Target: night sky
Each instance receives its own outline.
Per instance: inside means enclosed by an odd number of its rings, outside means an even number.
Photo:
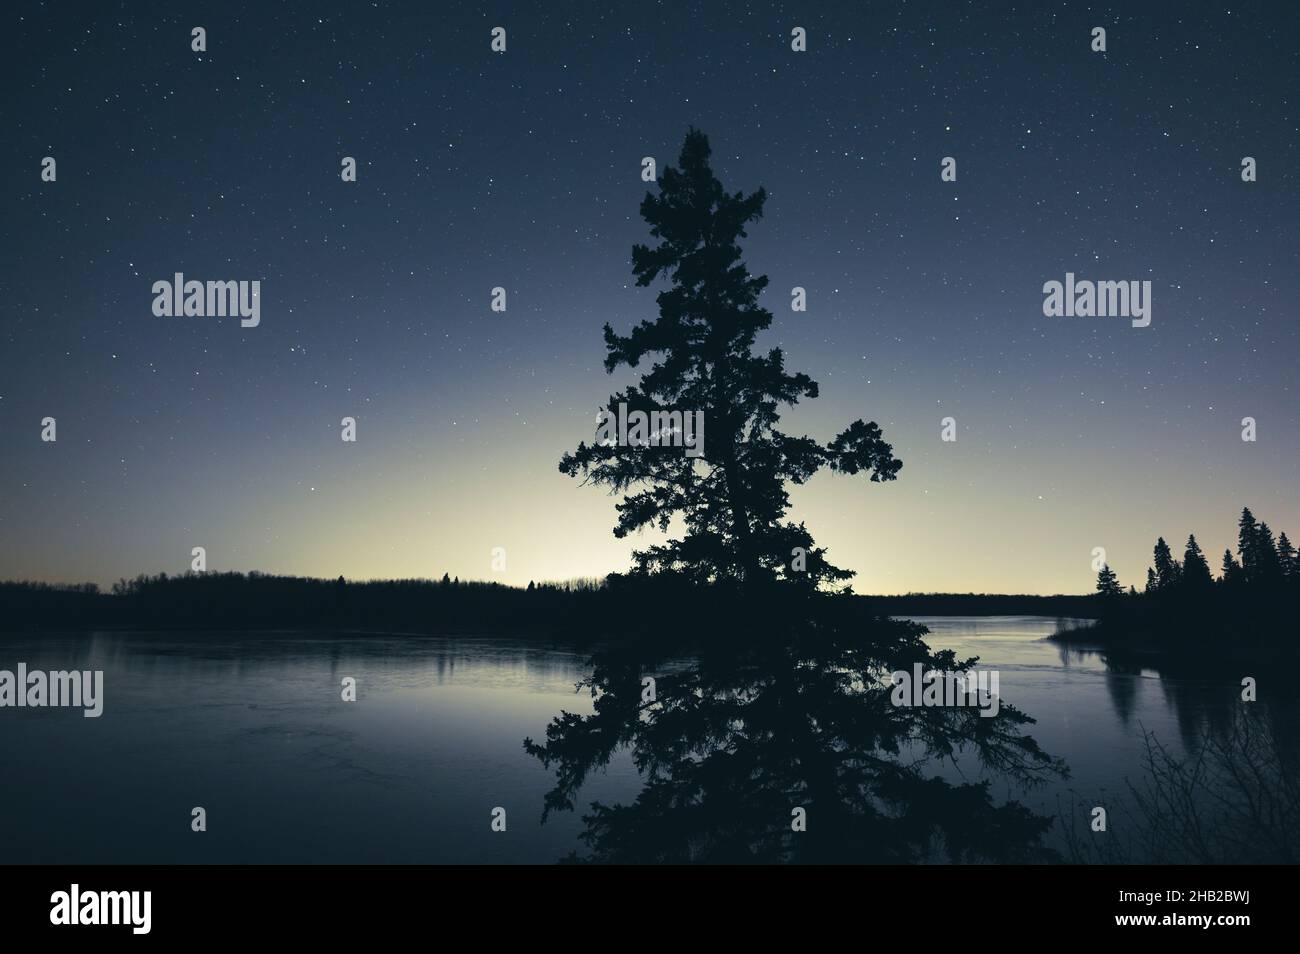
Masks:
[[[142,572],[185,572],[193,545],[207,548],[208,568],[364,578],[451,575],[514,582],[606,574],[653,537],[615,541],[613,498],[558,473],[559,456],[593,433],[597,405],[634,376],[604,374],[600,328],[653,316],[655,291],[633,286],[629,249],[649,236],[639,214],[642,156],[672,165],[690,125],[709,134],[717,173],[729,190],[769,189],[767,212],[746,243],[749,268],[772,279],[764,301],[776,319],[759,346],[786,348],[788,367],[817,379],[822,395],[785,416],[785,430],[828,440],[856,417],[879,422],[905,466],[892,485],[824,473],[793,493],[794,509],[836,564],[858,571],[857,591],[1089,592],[1093,547],[1103,546],[1123,585],[1142,583],[1157,534],[1180,548],[1194,531],[1216,569],[1243,503],[1275,530],[1300,537],[1298,328],[1300,21],[1293,3],[600,3],[502,4],[470,9],[423,3],[32,4],[5,5],[0,280],[0,578],[110,582]],[[1042,285],[1069,272],[1086,279],[1152,281],[1152,325],[1134,329],[1127,318],[1044,317]],[[261,280],[261,325],[242,329],[237,318],[154,316],[152,284],[179,272],[198,280]],[[808,312],[791,312],[790,287],[808,289]],[[958,181],[940,181],[942,157],[957,158]],[[489,49],[493,26],[507,29],[507,53]],[[1257,159],[1258,182],[1242,182],[1241,157]],[[507,312],[489,309],[492,287],[507,288]],[[1090,50],[1092,27],[1107,29],[1107,53]],[[342,157],[357,158],[357,182],[340,180]],[[357,442],[340,440],[342,417],[357,418]],[[190,50],[193,26],[207,29],[207,53]],[[943,417],[957,419],[957,442],[939,440]],[[491,549],[506,548],[507,571],[491,573]],[[808,52],[790,50],[795,26],[807,29]],[[44,156],[57,159],[57,181],[40,181]],[[1240,439],[1244,416],[1257,419],[1258,441]],[[57,442],[40,440],[45,416],[57,419]]]

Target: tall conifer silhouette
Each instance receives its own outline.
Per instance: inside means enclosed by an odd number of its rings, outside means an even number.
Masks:
[[[857,420],[828,444],[778,431],[779,407],[818,397],[818,385],[805,374],[787,372],[781,348],[755,354],[755,337],[772,323],[772,314],[758,303],[768,278],[751,275],[741,258],[740,241],[762,213],[767,194],[762,188],[750,194],[726,192],[711,168],[706,135],[693,129],[687,135],[676,167],[663,170],[658,195],[648,192],[639,209],[657,243],[633,247],[632,261],[638,287],[665,277],[671,284],[657,295],[658,318],[639,322],[626,337],[605,326],[606,371],[652,359],[638,384],[610,397],[610,409],[703,411],[705,426],[704,455],[696,461],[674,446],[624,446],[608,441],[584,442],[560,461],[560,471],[624,494],[614,535],[619,537],[652,524],[666,530],[674,515],[684,519],[683,536],[635,554],[640,573],[671,572],[698,582],[740,582],[750,585],[779,580],[818,584],[846,582],[854,574],[830,565],[804,526],[787,521],[787,483],[802,484],[822,467],[848,474],[867,473],[872,481],[893,480],[901,466],[876,423]]]
[[[1267,523],[1259,522],[1256,531],[1256,557],[1258,564],[1257,568],[1259,579],[1263,583],[1275,584],[1281,581],[1283,574],[1276,543],[1271,530]]]
[[[1293,581],[1297,579],[1297,551],[1290,541],[1286,533],[1282,532],[1279,537],[1277,546],[1280,569],[1284,577]]]
[[[1111,598],[1123,594],[1123,589],[1115,573],[1108,565],[1104,564],[1098,574],[1096,589],[1103,597]]]
[[[1170,548],[1161,536],[1157,541],[1154,548],[1154,560],[1156,588],[1161,591],[1168,591],[1178,584],[1181,574],[1181,567],[1173,557]]]
[[[1189,535],[1185,550],[1182,568],[1182,582],[1184,586],[1194,591],[1206,591],[1213,585],[1213,577],[1211,571],[1200,547],[1196,540],[1194,535]]]
[[[1258,578],[1257,524],[1253,515],[1248,507],[1243,507],[1239,520],[1238,551],[1240,558],[1243,578],[1248,582],[1255,582]]]
[[[1221,583],[1225,585],[1236,585],[1242,583],[1244,579],[1244,575],[1240,565],[1233,556],[1231,550],[1225,548],[1221,567],[1222,571],[1221,578]]]

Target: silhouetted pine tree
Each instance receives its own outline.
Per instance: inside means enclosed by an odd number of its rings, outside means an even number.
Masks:
[[[1277,549],[1280,566],[1284,578],[1293,581],[1300,578],[1297,571],[1300,566],[1296,549],[1289,540],[1286,533],[1282,532],[1279,537]]]
[[[1105,563],[1098,574],[1096,589],[1103,597],[1113,597],[1121,595],[1123,591],[1116,574]]]
[[[1239,522],[1238,547],[1243,579],[1247,582],[1254,582],[1258,576],[1257,535],[1257,525],[1254,517],[1249,508],[1243,507]]]
[[[1234,586],[1244,583],[1244,573],[1241,566],[1234,558],[1231,550],[1225,548],[1221,569],[1221,575],[1220,582],[1225,585]]]
[[[1147,571],[1146,583],[1144,592],[1149,594],[1157,591],[1158,587],[1156,576],[1154,570],[1149,567]]]
[[[624,494],[614,535],[621,537],[651,524],[665,531],[674,515],[683,517],[684,536],[634,554],[640,573],[670,571],[700,582],[798,580],[814,585],[847,581],[853,574],[830,565],[804,526],[786,521],[788,483],[802,484],[823,466],[846,474],[867,473],[872,481],[893,480],[901,466],[876,423],[857,420],[827,445],[778,431],[779,407],[818,397],[818,385],[806,375],[787,373],[780,347],[758,356],[752,351],[757,334],[770,326],[773,315],[758,303],[768,279],[751,275],[742,261],[739,242],[762,213],[767,193],[762,189],[748,195],[726,192],[710,167],[710,146],[704,134],[692,129],[687,135],[676,167],[663,170],[658,195],[647,193],[640,210],[658,244],[633,247],[633,270],[639,287],[666,276],[671,285],[657,295],[659,317],[638,323],[626,337],[605,326],[606,372],[653,358],[638,384],[610,397],[611,412],[624,402],[631,411],[703,411],[705,424],[704,456],[696,461],[672,446],[623,446],[607,441],[584,442],[560,460],[560,471]]]
[[[1157,590],[1167,592],[1176,587],[1179,581],[1181,568],[1177,561],[1173,558],[1169,546],[1161,536],[1157,541],[1153,549],[1156,586]]]
[[[1185,586],[1194,591],[1204,592],[1212,586],[1213,578],[1210,569],[1194,536],[1189,535],[1184,555],[1182,570],[1182,581]]]
[[[1278,550],[1271,530],[1266,523],[1260,522],[1256,530],[1256,551],[1257,571],[1259,582],[1267,584],[1277,584],[1282,580],[1283,576]]]

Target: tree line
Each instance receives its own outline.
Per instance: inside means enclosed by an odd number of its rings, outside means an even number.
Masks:
[[[1169,638],[1178,633],[1190,639],[1231,633],[1255,644],[1279,641],[1282,629],[1293,624],[1296,597],[1300,595],[1300,556],[1285,531],[1275,536],[1268,523],[1258,520],[1248,507],[1243,507],[1238,523],[1237,550],[1225,549],[1216,575],[1194,534],[1189,535],[1180,560],[1163,537],[1157,539],[1141,593],[1131,584],[1126,593],[1116,573],[1105,563],[1097,573],[1096,590],[1102,604],[1100,629],[1133,637]]]

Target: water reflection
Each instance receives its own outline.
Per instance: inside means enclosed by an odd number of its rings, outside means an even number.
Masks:
[[[6,767],[6,784],[0,787],[1,863],[550,863],[575,845],[579,822],[540,827],[534,809],[547,789],[547,774],[519,751],[519,739],[541,728],[561,706],[574,707],[573,685],[585,675],[586,652],[524,640],[289,633],[132,633],[0,635],[0,669],[24,661],[36,669],[105,669],[105,714],[93,721],[67,710],[0,709],[0,754]],[[619,760],[592,790],[618,798],[635,785],[635,769]],[[491,807],[508,807],[511,830],[500,836],[489,829]],[[210,829],[201,836],[189,831],[190,810],[197,805],[207,808]],[[341,702],[341,678],[357,679],[357,703]]]
[[[1031,861],[1054,857],[1042,839],[1052,822],[1014,800],[994,800],[990,780],[952,780],[935,773],[963,756],[1025,788],[1065,776],[1064,764],[1046,754],[1024,730],[1034,721],[1005,701],[994,717],[971,708],[896,706],[890,701],[889,673],[914,667],[949,671],[969,665],[950,650],[931,650],[917,625],[893,620],[850,628],[779,621],[767,616],[760,626],[738,626],[730,638],[715,634],[705,643],[665,647],[663,638],[598,651],[586,685],[594,704],[591,715],[563,714],[550,723],[544,742],[525,741],[525,749],[555,774],[555,785],[545,798],[546,813],[572,809],[585,780],[623,746],[629,749],[646,782],[634,801],[616,805],[594,802],[583,816],[586,852],[571,859],[623,863]]]
[[[585,686],[595,704],[590,715],[563,714],[550,724],[544,741],[524,744],[555,776],[544,812],[580,812],[585,847],[568,860],[602,862],[843,862],[988,861],[1229,862],[1293,859],[1300,825],[1296,763],[1296,708],[1289,692],[1266,703],[1242,704],[1238,674],[1224,665],[1065,647],[1043,638],[1058,627],[1043,619],[924,619],[932,631],[921,641],[906,625],[845,639],[832,630],[718,642],[667,663],[659,642],[602,651]],[[898,709],[878,681],[889,668],[923,657],[940,669],[978,655],[981,667],[1001,670],[1003,699],[1042,719],[1038,725],[1014,709],[1006,720],[985,720],[969,710]],[[636,798],[616,804],[580,800],[584,781],[622,747],[631,751],[646,783]],[[1088,830],[1092,808],[1106,805],[1120,832],[1103,841]],[[791,813],[806,810],[806,831],[792,830]],[[654,701],[647,699],[645,676],[654,677]]]
[[[752,625],[694,655],[683,645],[602,654],[595,672],[587,667],[591,651],[527,640],[295,633],[80,633],[0,636],[0,668],[105,669],[105,712],[98,720],[67,710],[0,709],[2,862],[81,863],[127,862],[548,863],[572,854],[601,860],[664,859],[778,861],[1073,857],[1059,820],[1062,805],[1086,808],[1120,798],[1140,818],[1130,787],[1148,780],[1151,738],[1174,760],[1252,739],[1253,764],[1271,780],[1294,778],[1300,715],[1285,668],[1124,656],[1045,642],[1056,621],[1039,618],[930,619],[924,638],[906,627],[843,639],[819,630],[793,631],[786,640],[754,641]],[[1001,699],[1037,722],[920,709],[897,711],[864,685],[890,666],[940,657],[1000,670]],[[1269,724],[1241,727],[1240,680],[1256,676],[1261,700],[1250,709]],[[188,829],[192,806],[208,808],[211,830],[199,841]],[[490,809],[509,809],[508,833],[490,832]],[[340,703],[340,679],[358,679],[358,703]],[[643,708],[644,676],[655,677],[657,704]],[[1270,837],[1276,857],[1294,843],[1284,829]],[[1241,815],[1234,825],[1257,843],[1273,824],[1242,828]],[[807,832],[790,831],[794,807],[807,810]],[[1254,799],[1285,822],[1287,801]],[[519,744],[526,736],[539,741],[531,756]]]

